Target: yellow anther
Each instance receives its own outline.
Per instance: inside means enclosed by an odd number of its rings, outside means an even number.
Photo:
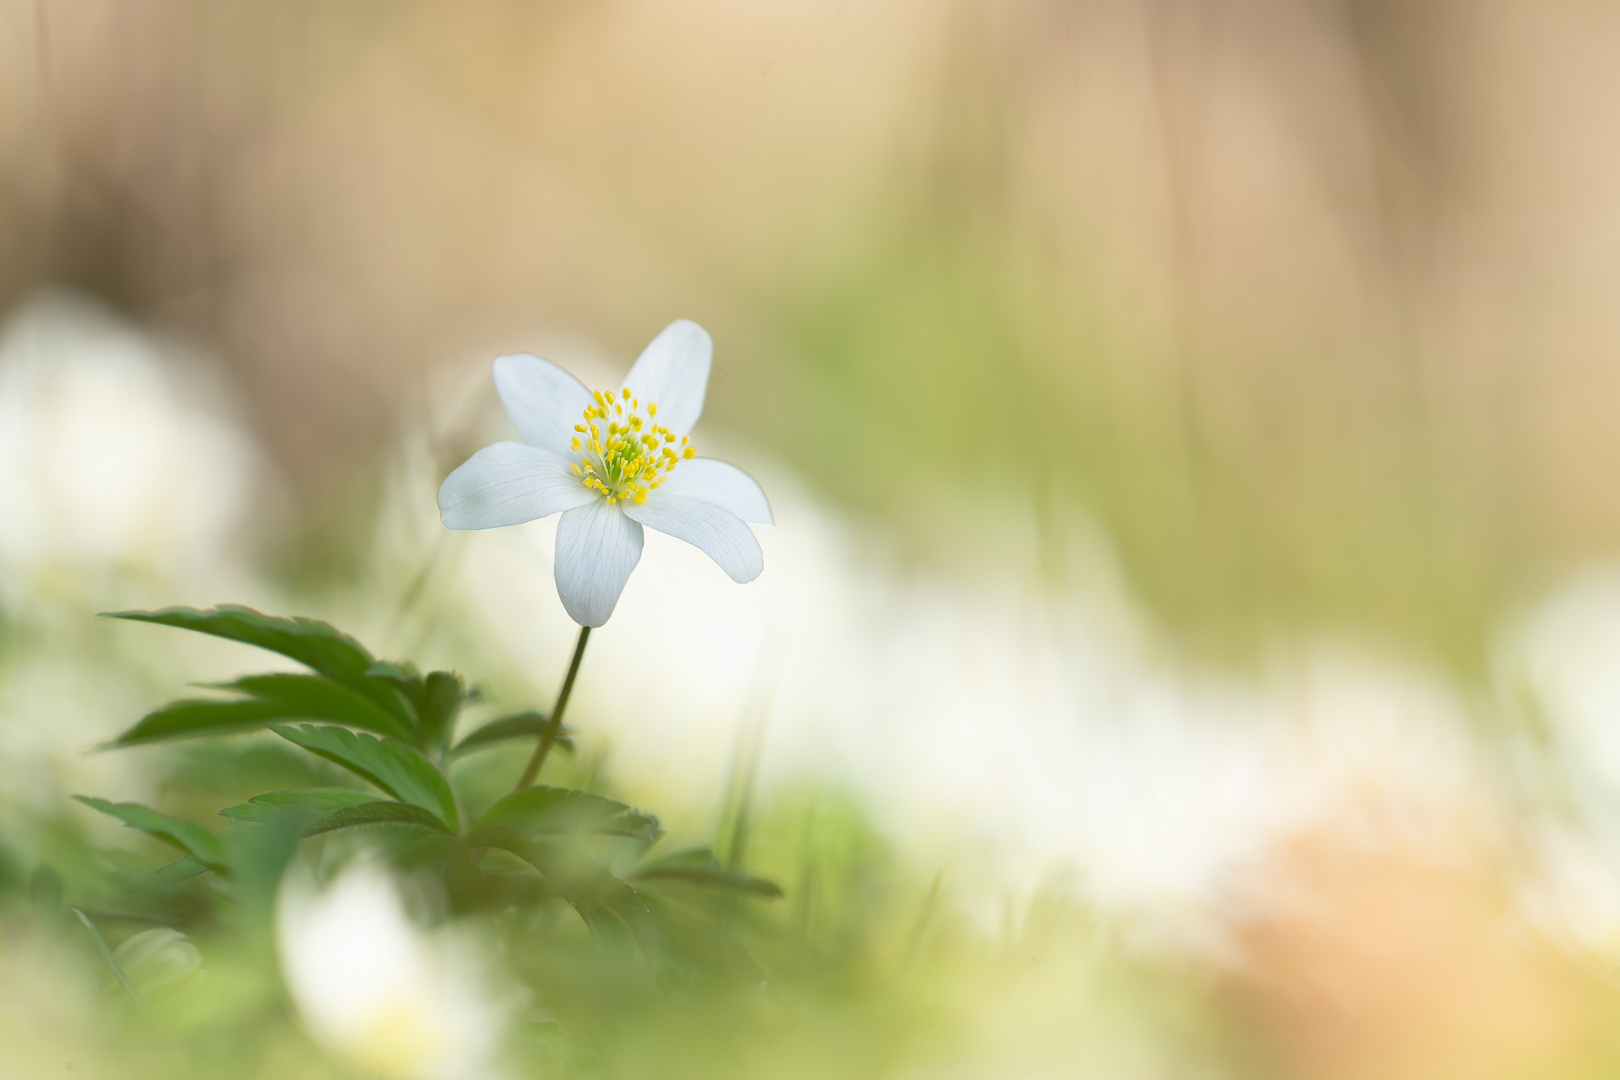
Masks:
[[[631,500],[642,504],[674,470],[681,460],[693,458],[695,451],[688,436],[678,437],[653,419],[657,414],[657,402],[648,401],[643,415],[640,401],[627,386],[615,391],[592,391],[593,403],[584,409],[584,424],[573,425],[581,437],[571,440],[571,451],[582,456],[569,469],[590,490],[606,498],[611,506]],[[607,434],[595,423],[603,420]]]
[[[687,446],[683,452],[682,457],[688,460],[692,459],[695,455],[695,447],[691,446]]]
[[[571,440],[571,449],[576,452],[581,451],[582,443],[580,438],[576,436]]]

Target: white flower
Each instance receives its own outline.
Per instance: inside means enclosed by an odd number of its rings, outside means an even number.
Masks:
[[[702,411],[714,349],[708,332],[689,320],[676,320],[649,344],[616,389],[593,391],[557,365],[530,354],[497,357],[492,371],[498,395],[523,442],[500,442],[481,450],[446,478],[437,495],[443,523],[453,529],[483,529],[517,524],[559,513],[554,565],[556,586],[567,613],[580,625],[597,627],[607,622],[643,550],[643,525],[696,545],[738,583],[753,581],[763,570],[763,554],[747,523],[773,524],[770,506],[760,486],[744,471],[716,459],[696,457],[689,433]]]
[[[498,1062],[509,1007],[494,996],[471,942],[445,929],[430,935],[416,929],[407,915],[395,882],[376,863],[362,862],[348,868],[322,891],[317,891],[309,875],[294,868],[282,883],[277,912],[277,937],[288,992],[312,1035],[333,1055],[372,1076],[402,1080],[486,1080],[503,1075]]]

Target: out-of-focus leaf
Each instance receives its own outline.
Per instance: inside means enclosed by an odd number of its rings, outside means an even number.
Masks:
[[[209,868],[188,854],[159,868],[152,874],[162,885],[172,885],[207,872]]]
[[[532,710],[496,719],[483,725],[463,738],[450,752],[452,759],[468,752],[489,748],[503,742],[521,738],[538,738],[543,734],[550,721],[542,714]],[[573,729],[563,725],[554,746],[574,751]]]
[[[246,802],[220,810],[222,815],[238,821],[260,823],[276,820],[289,807],[308,808],[311,820],[323,818],[339,809],[376,801],[378,797],[372,792],[334,788],[309,788],[262,793]]]
[[[421,752],[399,741],[350,731],[344,728],[302,725],[271,727],[278,735],[357,774],[396,799],[419,806],[433,814],[442,828],[454,832],[459,826],[459,817],[453,793],[443,775]]]
[[[372,824],[404,824],[422,826],[438,831],[448,831],[437,815],[415,804],[391,801],[372,801],[338,809],[310,825],[307,834],[314,835],[347,827]]]
[[[94,809],[119,819],[129,826],[165,842],[185,853],[212,870],[228,874],[229,869],[223,844],[217,836],[198,825],[170,818],[150,808],[134,803],[115,803],[95,797],[76,795],[75,799]]]
[[[388,680],[403,688],[420,681],[420,674],[410,661],[393,662],[395,661],[377,660],[366,671],[366,676]]]
[[[599,958],[617,965],[626,964],[636,956],[638,941],[632,922],[645,913],[625,910],[617,906],[590,902],[582,902],[573,904],[587,926]]]
[[[642,863],[628,875],[633,881],[679,881],[705,887],[723,889],[778,899],[783,895],[781,889],[772,882],[726,867],[718,861],[709,848],[704,847],[681,851]]]
[[[508,828],[492,827],[475,834],[467,841],[474,847],[496,847],[512,853],[535,868],[548,885],[571,904],[590,923],[589,911],[617,908],[645,912],[646,908],[632,886],[614,876],[593,860],[563,844],[531,840]]]
[[[285,719],[305,719],[328,720],[410,741],[414,735],[414,727],[397,712],[381,707],[370,697],[326,677],[284,673],[245,676],[218,688],[238,690],[260,700],[281,705]]]
[[[286,718],[286,714],[279,704],[249,699],[238,700],[184,699],[173,702],[148,714],[141,721],[107,745],[111,747],[127,746],[167,739],[241,732],[261,728],[273,720]]]
[[[110,744],[116,747],[140,744],[163,739],[220,734],[258,729],[274,721],[315,719],[331,721],[384,734],[407,741],[413,738],[412,727],[365,696],[326,677],[291,673],[276,673],[244,677],[216,688],[246,693],[247,698],[222,700],[188,699],[174,702],[152,712]]]
[[[42,864],[36,867],[30,878],[29,886],[30,898],[36,916],[43,924],[52,925],[58,923],[65,916],[64,889],[61,877],[49,866]]]
[[[461,676],[453,672],[435,671],[428,674],[422,684],[422,690],[416,702],[424,745],[440,748],[448,744],[465,694],[465,683]]]
[[[535,786],[508,795],[489,808],[474,826],[474,831],[494,828],[509,829],[521,835],[533,837],[548,834],[583,832],[636,838],[650,844],[662,834],[656,817],[622,803],[582,791],[544,786]]]
[[[91,936],[98,950],[119,982],[134,1001],[144,1009],[146,1005],[144,998],[118,960],[95,925],[85,913],[77,909],[73,909],[73,914],[79,919]]]
[[[454,672],[434,671],[423,677],[410,662],[377,661],[368,670],[369,677],[390,681],[410,705],[417,718],[415,742],[424,749],[442,749],[448,742],[457,716],[467,696],[465,681]]]
[[[366,675],[376,661],[357,640],[324,622],[310,619],[268,616],[250,608],[234,605],[222,605],[210,610],[176,607],[153,611],[130,611],[107,613],[107,617],[172,626],[259,646],[289,657],[367,697],[408,726],[414,720],[391,682]]]

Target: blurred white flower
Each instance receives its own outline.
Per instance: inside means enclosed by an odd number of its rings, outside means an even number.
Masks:
[[[1620,570],[1598,567],[1574,577],[1537,606],[1501,640],[1496,672],[1510,702],[1530,701],[1537,721],[1537,766],[1552,790],[1540,792],[1551,801],[1531,827],[1533,875],[1526,885],[1526,901],[1541,928],[1574,950],[1602,955],[1611,964],[1620,954],[1620,725]]]
[[[697,458],[688,433],[702,412],[712,360],[712,342],[706,330],[689,320],[676,320],[649,344],[615,391],[593,391],[557,365],[528,353],[500,356],[493,365],[496,389],[523,442],[501,442],[483,449],[449,475],[437,494],[443,521],[451,529],[484,529],[519,524],[559,513],[554,574],[558,593],[571,618],[582,626],[599,627],[607,621],[643,551],[645,525],[697,546],[740,584],[754,580],[763,570],[763,553],[747,523],[773,524],[770,506],[758,484],[742,470],[716,459]]]
[[[331,1054],[375,1077],[430,1080],[475,1080],[503,1075],[496,1065],[507,1010],[488,992],[470,942],[446,930],[429,935],[416,928],[409,919],[395,881],[374,863],[358,862],[320,892],[306,876],[290,870],[278,902],[277,929],[282,966],[288,989],[310,1032]]]
[[[230,537],[251,497],[247,486],[259,462],[253,443],[232,424],[189,400],[197,387],[177,380],[172,357],[145,335],[85,296],[49,291],[24,302],[0,330],[0,530],[0,577],[8,591],[49,589],[58,580],[81,581],[89,574],[117,572],[133,577],[196,581],[225,559]]]

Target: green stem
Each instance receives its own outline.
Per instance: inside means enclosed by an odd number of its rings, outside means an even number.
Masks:
[[[520,792],[532,784],[561,730],[563,716],[579,670],[591,628],[582,625],[568,671],[549,721],[536,748],[514,790]]]

